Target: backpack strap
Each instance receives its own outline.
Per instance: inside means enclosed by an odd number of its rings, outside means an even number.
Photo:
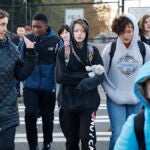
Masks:
[[[72,49],[72,52],[77,60],[84,66],[86,66],[77,54],[74,49],[72,45],[71,47],[71,44],[65,44],[64,46],[65,52],[64,50],[64,55],[66,66],[68,65],[70,58],[70,54]],[[90,65],[92,65],[92,61],[94,56],[94,49],[92,45],[88,44],[87,49],[88,53],[87,51],[87,58],[90,63]]]
[[[107,73],[108,74],[111,66],[112,60],[113,57],[116,49],[116,41],[113,41],[111,45],[111,49],[109,54],[110,56],[109,67]]]
[[[138,44],[140,51],[141,54],[143,59],[143,65],[145,61],[145,59],[146,51],[144,43],[140,41],[138,41]]]
[[[68,65],[70,58],[70,43],[65,43],[64,46],[64,58],[66,66],[68,66]]]
[[[90,44],[88,44],[87,49],[88,51],[87,56],[88,60],[90,63],[90,65],[92,65],[92,61],[94,56],[94,49],[92,45]]]
[[[135,116],[134,121],[134,129],[137,141],[138,141],[139,149],[140,150],[146,150],[145,147],[145,143],[144,128],[144,119],[145,121],[144,114],[144,110],[143,110]]]
[[[107,74],[108,74],[111,66],[112,60],[113,57],[116,49],[116,41],[113,41],[111,45],[111,49],[109,54],[110,56],[109,66]],[[143,65],[145,61],[145,59],[146,51],[144,43],[140,41],[138,41],[138,44],[140,51],[141,54],[143,59]]]

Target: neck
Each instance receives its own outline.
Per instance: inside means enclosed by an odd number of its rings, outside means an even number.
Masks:
[[[81,48],[83,47],[83,43],[77,43],[78,47]]]
[[[148,32],[144,34],[144,37],[148,39],[150,38],[150,32]]]
[[[131,43],[127,43],[126,45],[125,43],[126,48],[129,48],[130,44]]]

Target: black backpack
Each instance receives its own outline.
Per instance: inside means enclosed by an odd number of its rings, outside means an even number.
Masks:
[[[142,111],[135,116],[134,121],[134,129],[137,141],[138,141],[139,150],[146,150],[145,146],[145,142],[144,129],[144,119],[145,121],[144,112],[144,108]]]
[[[112,60],[113,57],[116,49],[116,41],[113,41],[111,47],[110,54],[109,52],[110,56],[109,66],[108,70],[107,74],[108,74],[111,66]],[[143,65],[144,63],[144,57],[145,59],[146,50],[143,42],[139,41],[138,40],[138,44],[140,51],[141,54],[143,59]]]

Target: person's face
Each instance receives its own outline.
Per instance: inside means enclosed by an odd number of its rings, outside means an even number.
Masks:
[[[60,36],[64,41],[65,42],[69,41],[69,33],[65,28],[64,30],[60,35]]]
[[[131,41],[133,37],[134,31],[133,27],[131,23],[128,24],[128,26],[127,24],[123,33],[119,33],[121,34],[119,36],[123,43],[126,45],[130,44]]]
[[[47,33],[48,25],[41,21],[33,20],[32,23],[32,29],[36,36],[41,36],[46,34]]]
[[[145,88],[146,91],[146,95],[148,99],[149,98],[150,100],[150,79],[148,79],[145,83],[146,87],[145,85],[146,90]]]
[[[146,18],[146,20],[144,22],[144,32],[147,33],[145,32],[150,32],[150,17]]]
[[[0,39],[3,39],[5,37],[7,30],[8,18],[6,17],[1,19],[0,20]]]
[[[24,36],[25,32],[25,31],[24,27],[18,27],[17,30],[17,35],[21,38]]]
[[[84,29],[80,24],[76,23],[74,26],[73,32],[74,36],[75,39],[77,43],[82,43],[84,40],[86,36],[86,33]]]

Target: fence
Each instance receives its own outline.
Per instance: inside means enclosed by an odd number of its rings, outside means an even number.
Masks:
[[[44,13],[48,15],[49,21],[50,26],[57,32],[58,29],[60,25],[65,23],[66,19],[66,10],[68,9],[72,9],[72,11],[76,9],[83,9],[83,13],[84,17],[88,20],[90,27],[90,32],[89,37],[94,37],[98,35],[103,32],[108,33],[110,30],[110,26],[112,19],[117,12],[118,12],[119,4],[118,0],[117,0],[113,2],[97,2],[77,3],[60,3],[40,4],[31,4],[29,2],[26,6],[22,5],[23,6],[18,6],[14,5],[14,18],[10,21],[14,23],[13,24],[9,24],[8,28],[11,32],[11,25],[13,25],[12,33],[13,32],[15,32],[18,24],[22,24],[22,23],[26,24],[31,25],[33,15],[37,12],[39,11]],[[1,8],[3,8],[8,11],[12,16],[11,10],[11,6],[9,5],[1,5]],[[75,16],[72,16],[72,20],[73,18]]]

